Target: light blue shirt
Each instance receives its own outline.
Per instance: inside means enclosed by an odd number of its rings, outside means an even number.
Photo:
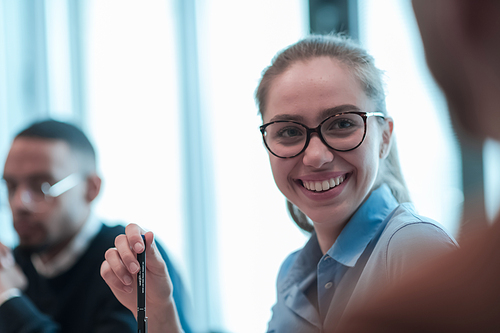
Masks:
[[[399,204],[392,194],[388,186],[384,184],[379,188],[373,191],[365,203],[358,209],[349,222],[342,231],[333,245],[319,261],[317,267],[317,286],[318,296],[318,302],[321,321],[322,323],[324,320],[335,290],[346,271],[348,267],[354,267],[359,258],[375,235],[386,218]],[[311,246],[319,246],[316,238],[315,244],[311,244]],[[310,273],[314,275],[314,271]]]
[[[378,248],[385,248],[377,243],[379,237],[389,244],[390,235],[380,236],[380,232],[390,223],[395,235],[400,228],[396,226],[418,225],[424,232],[416,233],[418,238],[430,236],[432,243],[447,243],[444,247],[455,246],[454,240],[444,231],[439,229],[439,232],[426,232],[427,229],[440,228],[434,221],[417,216],[411,204],[399,205],[388,186],[384,184],[373,192],[356,212],[344,228],[331,248],[323,255],[319,246],[316,234],[312,234],[310,239],[302,249],[290,255],[281,266],[277,281],[277,301],[273,308],[273,315],[268,327],[268,332],[282,333],[291,332],[321,332],[325,319],[331,315],[332,303],[339,301],[336,294],[345,284],[344,277],[349,271],[353,272],[358,261],[364,266],[359,268],[363,270],[366,260],[359,260],[363,253],[371,259],[373,248],[376,244]],[[370,265],[377,267],[386,267],[375,262]],[[411,244],[418,244],[421,239],[417,239]],[[373,276],[378,277],[381,272],[375,272]],[[369,276],[363,276],[363,280],[370,280]],[[378,249],[375,257],[380,258]]]

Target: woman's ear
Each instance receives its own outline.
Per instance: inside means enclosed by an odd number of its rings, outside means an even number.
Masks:
[[[380,159],[385,159],[389,153],[391,145],[391,141],[393,129],[393,119],[389,117],[385,117],[385,123],[383,127],[382,138],[380,150],[380,156],[379,154]]]

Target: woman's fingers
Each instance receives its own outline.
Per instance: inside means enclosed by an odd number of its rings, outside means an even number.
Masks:
[[[120,303],[122,304],[134,313],[134,311],[136,308],[136,297],[134,293],[133,294],[135,284],[129,285],[125,285],[118,277],[114,272],[111,266],[107,260],[102,263],[100,272],[102,277]]]
[[[109,276],[107,275],[107,278],[111,278],[116,287],[125,290],[131,290],[128,288],[123,288],[123,286],[131,286],[134,280],[133,275],[130,273],[122,260],[118,251],[116,248],[111,248],[106,251],[105,256],[106,261],[104,262],[108,266],[104,267],[108,270],[104,273],[108,274],[109,269]],[[117,278],[120,282],[119,284],[114,280],[113,276]],[[101,266],[101,273],[103,268]]]
[[[136,253],[142,253],[145,247],[143,240],[141,235],[144,234],[144,230],[137,225],[135,224],[130,224],[126,227],[125,232],[126,236],[127,236],[130,247]]]
[[[137,254],[131,249],[129,239],[125,234],[120,234],[115,239],[115,247],[118,253],[119,258],[128,271],[132,274],[136,274],[139,270],[139,264],[137,260]]]
[[[139,270],[139,264],[137,260],[137,252],[133,249],[140,247],[142,252],[146,247],[146,258],[147,270],[157,276],[168,276],[166,265],[154,241],[154,234],[150,232],[145,233],[144,238],[140,234],[144,231],[137,225],[131,224],[126,227],[126,234],[118,235],[115,239],[115,248],[108,249],[105,254],[106,265],[102,267],[102,273],[107,275],[105,281],[113,283],[115,288],[122,290],[130,290],[123,286],[131,286]]]
[[[124,284],[122,280],[118,278],[118,277],[111,268],[108,261],[104,261],[101,266],[101,275],[102,277],[108,285],[113,291],[118,290],[127,293],[132,293],[133,289],[132,285],[128,285]]]

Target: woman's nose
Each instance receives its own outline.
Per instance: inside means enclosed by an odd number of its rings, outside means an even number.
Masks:
[[[319,168],[328,163],[333,161],[334,155],[329,147],[326,146],[316,134],[313,134],[309,142],[308,146],[304,152],[303,159],[303,163],[308,166],[314,167],[315,168]]]

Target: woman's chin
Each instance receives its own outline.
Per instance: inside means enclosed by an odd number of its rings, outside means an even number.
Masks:
[[[341,219],[334,218],[337,216],[344,216],[349,214],[342,214],[337,210],[333,211],[330,209],[323,212],[318,211],[318,209],[313,209],[310,211],[303,211],[312,223],[316,231],[320,230],[335,229],[342,228],[345,226],[346,220],[345,218]]]

